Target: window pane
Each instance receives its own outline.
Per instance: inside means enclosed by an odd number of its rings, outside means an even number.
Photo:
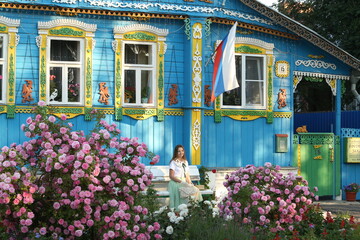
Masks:
[[[3,99],[2,93],[3,89],[3,72],[2,68],[3,70],[3,65],[0,64],[0,101],[4,100]]]
[[[263,58],[261,57],[248,57],[250,56],[246,57],[246,79],[249,80],[263,80],[263,70],[264,72],[263,65]]]
[[[241,56],[235,56],[236,68],[236,74],[238,82],[238,83],[240,87],[230,91],[223,94],[223,105],[227,105],[240,106],[242,105],[241,96],[241,91],[242,87],[241,82],[242,62],[242,60]]]
[[[125,79],[124,77],[125,83],[125,96],[124,94],[125,103],[135,103],[136,101],[136,74],[135,70],[125,70]]]
[[[246,82],[246,105],[258,105],[263,106],[264,104],[263,93],[263,89],[264,85],[263,82],[253,81],[255,82],[248,82],[250,81]]]
[[[79,102],[80,100],[80,95],[79,97],[80,89],[80,69],[78,68],[68,68],[68,102]]]
[[[0,36],[0,59],[4,58],[3,57],[3,53],[4,45],[3,47],[4,41],[2,36]]]
[[[75,41],[55,40],[51,40],[51,53],[50,57],[51,61],[80,61],[80,43],[79,41]]]
[[[50,70],[50,94],[49,101],[62,101],[62,68],[60,67],[51,67]]]
[[[152,93],[151,95],[152,90],[151,85],[152,87],[151,72],[152,71],[141,71],[141,103],[152,103]]]
[[[152,64],[151,59],[152,49],[151,45],[130,44],[129,44],[125,44],[125,64],[144,64],[148,65]]]

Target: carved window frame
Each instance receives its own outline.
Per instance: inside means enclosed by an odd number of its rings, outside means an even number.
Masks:
[[[68,19],[59,19],[50,21],[38,23],[38,32],[39,36],[35,39],[39,48],[39,64],[40,68],[39,79],[39,99],[46,102],[48,104],[59,106],[80,106],[85,107],[82,112],[86,114],[87,110],[91,108],[93,100],[92,91],[92,58],[93,52],[96,42],[93,38],[97,27],[95,24],[87,24],[78,20]],[[81,75],[83,75],[82,83],[83,87],[81,93],[83,97],[80,101],[80,103],[55,103],[49,102],[50,90],[50,41],[55,39],[56,40],[77,40],[83,43],[83,49],[80,49],[80,53],[84,60],[82,64],[82,71]]]
[[[258,39],[245,37],[237,37],[235,41],[235,54],[239,55],[264,56],[265,62],[265,75],[266,87],[264,88],[266,92],[265,96],[266,98],[265,105],[265,109],[249,108],[250,107],[242,108],[232,108],[227,105],[222,107],[222,96],[217,97],[214,107],[214,112],[215,122],[221,122],[221,118],[225,116],[229,117],[235,120],[246,121],[254,120],[258,118],[263,117],[267,119],[267,123],[272,123],[274,115],[273,108],[273,72],[274,60],[273,54],[274,44],[263,41]],[[216,46],[220,44],[221,40],[216,41]]]
[[[166,52],[167,46],[165,42],[168,33],[168,29],[162,29],[152,26],[144,24],[134,24],[132,25],[114,27],[114,34],[113,49],[115,53],[115,120],[122,120],[123,115],[129,116],[135,119],[142,120],[156,115],[158,121],[163,121],[164,119],[164,56]],[[138,44],[136,43],[150,44],[154,46],[155,72],[155,78],[153,83],[155,96],[153,100],[154,105],[141,105],[133,106],[124,104],[124,56],[125,51],[124,47],[126,43],[131,43]]]
[[[6,17],[0,16],[0,33],[4,40],[3,45],[3,57],[1,61],[3,65],[2,87],[2,91],[3,97],[0,103],[2,105],[6,105],[6,108],[3,106],[0,107],[0,113],[6,112],[8,118],[14,118],[15,112],[15,103],[16,85],[15,81],[16,77],[16,49],[20,39],[19,35],[17,35],[18,31],[18,28],[20,24],[20,20],[16,19],[11,19]]]

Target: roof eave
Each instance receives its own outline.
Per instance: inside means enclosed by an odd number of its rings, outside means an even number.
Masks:
[[[355,69],[360,71],[360,60],[350,54],[337,46],[319,34],[298,22],[279,12],[274,9],[267,6],[259,2],[252,0],[239,0],[244,4],[249,7],[272,20],[276,23],[295,33],[306,40],[312,43],[323,50]]]

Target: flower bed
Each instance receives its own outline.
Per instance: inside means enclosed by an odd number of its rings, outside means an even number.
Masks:
[[[139,193],[149,186],[152,178],[151,174],[139,160],[143,157],[151,158],[153,163],[158,162],[158,157],[149,152],[146,145],[138,142],[136,138],[121,137],[119,129],[103,120],[99,121],[89,136],[85,136],[83,131],[71,131],[72,124],[67,122],[64,114],[59,121],[54,116],[46,114],[51,110],[45,106],[44,102],[39,102],[39,106],[35,109],[36,117],[26,119],[26,125],[22,125],[25,135],[33,139],[20,144],[2,147],[0,155],[0,203],[1,239],[138,239],[161,238],[158,224],[146,222],[144,218],[148,215],[148,209],[136,204]]]

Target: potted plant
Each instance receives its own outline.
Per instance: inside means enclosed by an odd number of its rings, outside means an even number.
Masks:
[[[142,88],[141,95],[141,102],[144,103],[148,103],[148,100],[150,89],[148,86],[146,86]]]
[[[356,183],[352,183],[350,184],[345,186],[344,189],[344,190],[346,194],[346,200],[349,201],[355,201],[356,199],[357,192],[359,191],[360,187],[360,185]]]

